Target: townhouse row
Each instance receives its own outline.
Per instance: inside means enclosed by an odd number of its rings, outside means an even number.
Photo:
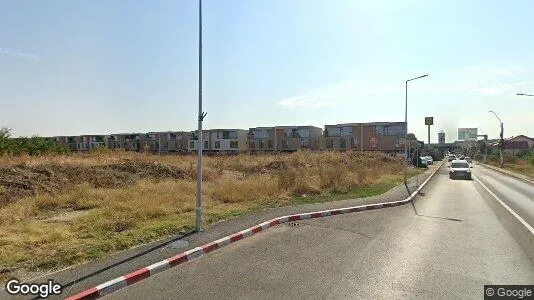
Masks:
[[[201,139],[204,151],[213,152],[242,152],[295,151],[300,149],[319,150],[346,150],[350,149],[366,151],[403,152],[404,146],[405,122],[373,122],[371,123],[353,123],[330,125],[326,125],[324,129],[313,126],[287,126],[257,127],[246,130],[242,129],[214,129],[204,130]],[[48,138],[59,144],[67,146],[74,151],[86,151],[98,147],[106,147],[112,149],[123,149],[133,151],[173,152],[190,152],[198,150],[199,137],[197,131],[188,132],[182,131],[137,133],[102,135],[62,136]]]

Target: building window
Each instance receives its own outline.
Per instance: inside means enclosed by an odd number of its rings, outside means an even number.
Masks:
[[[326,148],[333,148],[333,144],[334,145],[333,139],[327,139],[326,142]]]
[[[208,149],[209,146],[208,141],[204,141],[204,149]]]
[[[164,142],[164,149],[168,149],[168,142]]]
[[[340,140],[340,144],[339,144],[341,149],[347,148],[346,147],[346,140],[345,138],[341,138]]]
[[[356,138],[352,138],[351,141],[351,147],[354,147],[358,145],[358,139]]]
[[[237,149],[238,147],[238,141],[230,141],[230,148],[233,149]]]
[[[220,147],[220,141],[215,141],[214,149],[215,147],[215,149],[219,149]]]
[[[282,140],[282,147],[283,149],[287,149],[288,147],[288,140],[284,140],[286,139]]]
[[[249,143],[249,148],[254,149],[255,147],[255,142],[251,140]]]
[[[194,141],[191,141],[190,144],[190,148],[194,148],[195,146],[194,145]]]
[[[264,149],[264,140],[259,140],[259,147],[260,149]]]
[[[268,148],[271,149],[273,148],[273,141],[272,140],[268,140]]]
[[[175,142],[175,148],[178,149],[179,147],[179,143],[177,142]]]
[[[223,139],[229,139],[230,137],[230,132],[228,131],[223,131]]]
[[[301,139],[301,147],[304,148],[309,148],[310,144],[310,140],[308,139]]]

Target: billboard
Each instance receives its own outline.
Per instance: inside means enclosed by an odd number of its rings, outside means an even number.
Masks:
[[[458,140],[461,141],[475,141],[477,140],[478,128],[458,128]]]
[[[433,125],[433,117],[425,117],[425,125]]]

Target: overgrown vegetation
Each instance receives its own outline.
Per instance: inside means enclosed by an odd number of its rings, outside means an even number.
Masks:
[[[0,127],[0,155],[33,155],[58,154],[65,154],[71,151],[70,149],[64,146],[58,145],[54,142],[38,136],[28,137],[12,138],[10,129],[6,127]]]
[[[176,156],[126,152],[99,151],[89,154],[35,156],[25,155],[0,157],[0,195],[5,200],[0,202],[0,278],[4,280],[12,276],[23,277],[103,257],[115,252],[164,237],[193,229],[196,191],[196,157],[192,155]],[[399,159],[372,153],[346,152],[298,152],[291,154],[267,155],[245,155],[210,157],[204,158],[204,217],[207,224],[265,208],[369,196],[380,194],[402,182],[403,165]],[[410,175],[415,174],[416,170],[410,169]]]
[[[523,152],[516,156],[508,155],[504,155],[504,168],[514,172],[528,176],[534,179],[534,150],[531,150]],[[500,165],[500,156],[495,154],[487,155],[487,163],[491,165],[499,167]],[[477,155],[476,159],[483,162],[483,155]]]

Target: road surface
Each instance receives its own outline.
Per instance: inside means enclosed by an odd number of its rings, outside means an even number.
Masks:
[[[442,167],[425,188],[414,204],[405,206],[303,221],[286,225],[280,225],[122,289],[105,297],[105,299],[315,299],[369,299],[400,298],[479,299],[483,297],[483,284],[534,284],[534,265],[525,252],[504,227],[487,203],[495,200],[475,181],[449,180],[447,167]],[[492,180],[492,175],[485,170],[475,167],[473,175]]]
[[[534,184],[528,182],[502,173],[483,166],[476,163],[473,169],[475,171],[476,177],[509,206],[529,224],[534,227]]]

